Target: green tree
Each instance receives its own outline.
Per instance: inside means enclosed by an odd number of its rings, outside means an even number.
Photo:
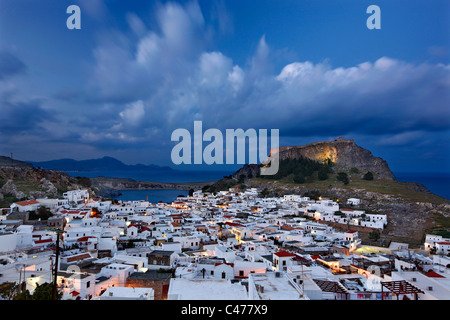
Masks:
[[[304,176],[300,173],[294,175],[293,180],[294,182],[300,184],[305,183],[305,181],[306,181]]]
[[[349,181],[347,173],[343,172],[339,172],[337,176],[337,180],[343,182],[346,186],[349,182]]]
[[[369,172],[366,173],[363,177],[364,180],[373,180],[374,178],[373,173],[369,171]]]
[[[189,193],[188,193],[190,197],[192,197],[194,192],[194,189],[191,188],[189,191]]]
[[[53,286],[53,284],[46,282],[41,285],[37,284],[37,286],[33,292],[33,294],[30,294],[29,290],[25,290],[18,294],[12,299],[15,300],[52,300]],[[63,296],[62,292],[61,292],[57,290],[56,295],[56,300],[61,300],[62,296]]]
[[[350,173],[355,174],[359,173],[359,169],[355,167],[353,167],[350,169]]]
[[[311,190],[306,192],[302,195],[305,197],[308,197],[313,200],[317,200],[319,199],[321,195],[320,191],[316,190]]]
[[[380,233],[378,231],[374,230],[375,231],[370,232],[368,236],[370,240],[374,241],[378,241],[380,238]]]
[[[260,195],[263,199],[264,198],[269,196],[269,190],[266,188],[265,188],[261,191]]]
[[[318,179],[321,180],[327,180],[328,178],[328,168],[324,167],[323,166],[320,170],[319,168],[318,175]]]
[[[0,297],[1,297],[6,300],[11,300],[18,291],[19,287],[16,283],[12,282],[5,282],[0,284]]]
[[[42,220],[48,220],[49,217],[53,216],[49,209],[44,206],[40,206],[37,210],[38,211],[30,211],[29,214],[29,220],[38,220],[39,218]]]

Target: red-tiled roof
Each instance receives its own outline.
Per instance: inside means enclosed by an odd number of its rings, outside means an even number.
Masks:
[[[450,245],[450,242],[439,242],[436,244],[443,245]]]
[[[34,200],[27,200],[29,201],[24,201],[16,202],[16,204],[22,206],[26,206],[34,204],[38,204],[40,203]]]
[[[224,223],[231,226],[233,226],[246,227],[244,225],[237,223],[229,222]]]
[[[86,236],[84,237],[78,238],[77,241],[80,242],[85,242],[89,240],[87,239],[93,238],[97,238],[93,236]]]
[[[45,239],[41,240],[36,240],[35,243],[37,244],[41,243],[45,243],[52,242],[52,239]]]
[[[295,256],[294,259],[296,261],[306,262],[310,262],[311,261],[303,257],[299,256]]]
[[[425,275],[428,277],[437,278],[444,278],[446,277],[439,274],[432,270],[428,271]]]
[[[67,262],[71,262],[79,260],[88,259],[86,258],[91,258],[91,255],[88,253],[84,253],[86,254],[82,254],[74,256],[67,258]]]
[[[294,257],[295,255],[286,251],[280,251],[273,254],[277,255],[275,256],[282,257]]]

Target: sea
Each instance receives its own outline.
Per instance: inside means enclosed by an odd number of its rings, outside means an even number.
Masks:
[[[211,182],[219,180],[235,172],[236,171],[189,171],[173,170],[169,171],[165,170],[160,172],[156,171],[133,171],[129,170],[127,171],[66,171],[70,176],[93,177],[128,178],[140,181],[149,181],[165,183],[179,183],[202,182]],[[164,190],[118,190],[122,194],[114,199],[126,201],[147,200],[152,203],[156,203],[160,201],[166,202],[171,202],[181,195],[185,196],[188,195],[188,190],[162,189]]]
[[[450,200],[450,173],[428,173],[396,172],[394,174],[397,180],[403,182],[414,182],[423,184],[428,190],[437,195]]]
[[[99,176],[119,178],[130,178],[135,180],[174,183],[201,182],[217,181],[228,175],[234,173],[234,171],[189,171],[173,170],[160,172],[146,171],[79,171],[75,172],[67,171],[68,174],[72,176],[95,177]],[[450,173],[428,173],[406,172],[394,172],[396,179],[402,182],[414,182],[423,184],[429,190],[433,193],[450,200]],[[116,199],[123,200],[146,200],[147,196],[150,202],[155,203],[159,201],[168,202],[174,201],[178,195],[187,195],[189,191],[175,190],[168,189],[166,190],[121,190],[122,195]]]

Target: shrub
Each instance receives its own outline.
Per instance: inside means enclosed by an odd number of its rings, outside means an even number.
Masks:
[[[347,173],[343,172],[339,172],[337,176],[337,180],[343,182],[346,186],[349,182],[349,181]]]
[[[373,173],[369,171],[369,172],[366,173],[363,177],[364,180],[372,180],[374,179],[373,174]]]

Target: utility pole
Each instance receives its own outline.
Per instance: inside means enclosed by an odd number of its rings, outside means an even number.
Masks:
[[[19,294],[22,290],[21,291],[22,286],[22,279],[21,281],[22,271],[20,267],[19,268]]]
[[[305,283],[304,279],[303,264],[302,262],[301,266],[301,270],[302,284],[302,295],[304,298],[304,281]]]
[[[53,281],[52,300],[56,300],[57,284],[57,274],[58,268],[59,250],[59,243],[61,230],[57,230],[56,233],[57,233],[56,250],[55,264],[54,268]]]

